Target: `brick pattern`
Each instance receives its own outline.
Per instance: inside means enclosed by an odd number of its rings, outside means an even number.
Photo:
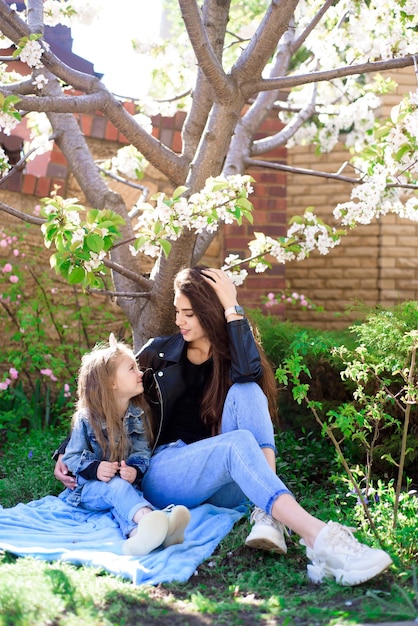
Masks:
[[[286,265],[286,282],[288,289],[305,294],[316,304],[326,308],[323,313],[302,310],[288,307],[285,314],[288,318],[298,323],[330,329],[342,328],[361,316],[361,311],[357,306],[341,315],[349,307],[361,301],[370,306],[392,306],[401,301],[418,299],[418,223],[397,218],[391,215],[373,223],[356,229],[343,238],[341,245],[326,256],[314,254],[303,262],[293,262]],[[337,181],[289,173],[287,189],[288,216],[300,214],[309,206],[314,206],[317,213],[329,222],[332,211],[337,203],[346,201],[350,198],[351,187]],[[318,158],[312,147],[300,147],[289,150],[287,163],[292,166],[316,169],[335,173],[350,156],[341,148],[331,154]],[[399,85],[395,93],[384,96],[379,115],[384,118],[389,116],[391,107],[399,102],[399,96],[416,89],[416,79],[413,67],[397,72],[395,78]]]

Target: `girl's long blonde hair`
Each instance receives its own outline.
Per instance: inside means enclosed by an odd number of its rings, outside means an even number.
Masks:
[[[77,410],[87,409],[89,421],[94,431],[97,441],[103,452],[103,460],[120,461],[129,455],[129,442],[124,431],[124,423],[118,414],[115,394],[111,385],[122,356],[127,355],[135,359],[133,351],[123,343],[117,341],[111,334],[108,344],[97,344],[90,352],[85,354],[82,358],[78,374],[78,382],[77,393],[78,397]],[[140,405],[140,396],[137,396],[130,401],[136,405]],[[73,420],[78,419],[75,413]]]

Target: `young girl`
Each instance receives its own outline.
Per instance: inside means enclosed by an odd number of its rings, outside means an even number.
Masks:
[[[141,484],[149,463],[150,451],[142,419],[143,412],[139,405],[139,398],[143,391],[142,374],[139,370],[133,352],[111,334],[108,347],[97,346],[89,353],[83,356],[78,377],[78,399],[77,410],[73,418],[72,431],[63,460],[76,479],[77,487],[62,492],[61,497],[70,504],[94,511],[110,510],[120,526],[123,536],[128,537],[122,546],[123,553],[129,555],[145,555],[160,546],[166,547],[183,541],[185,529],[190,519],[190,513],[185,506],[169,507],[168,512],[156,511],[142,495]]]

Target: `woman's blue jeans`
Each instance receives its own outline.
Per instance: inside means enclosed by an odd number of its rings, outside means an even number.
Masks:
[[[105,482],[98,480],[89,480],[83,486],[81,494],[81,498],[79,506],[90,511],[101,511],[110,510],[120,527],[123,535],[126,536],[138,525],[133,521],[134,514],[141,508],[146,506],[153,508],[133,485],[118,476],[114,476],[109,482]]]
[[[269,466],[261,448],[267,447],[275,449],[273,428],[268,410],[267,399],[257,383],[237,383],[232,385],[227,395],[223,410],[221,434],[188,445],[181,441],[158,447],[151,458],[149,467],[144,477],[142,485],[144,496],[157,507],[163,508],[169,504],[182,504],[189,507],[193,507],[205,502],[224,507],[233,508],[245,502],[247,499],[270,514],[274,502],[280,495],[290,492]]]

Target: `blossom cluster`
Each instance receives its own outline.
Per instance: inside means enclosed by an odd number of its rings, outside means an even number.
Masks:
[[[248,196],[253,190],[252,185],[253,179],[247,175],[242,176],[237,175],[225,178],[221,176],[208,178],[203,189],[187,198],[183,194],[188,190],[184,187],[177,188],[171,200],[162,193],[155,195],[156,207],[146,203],[141,203],[140,208],[142,212],[134,227],[138,234],[136,244],[130,247],[133,254],[141,252],[153,257],[158,256],[162,247],[169,252],[170,242],[178,239],[184,229],[189,229],[198,234],[207,231],[212,233],[217,231],[220,223],[230,224],[236,220],[240,221],[244,217],[249,218],[253,205],[247,200]]]
[[[342,0],[327,9],[326,17],[315,28],[305,42],[306,50],[310,52],[296,70],[297,74],[308,74],[314,71],[357,63],[391,59],[397,56],[415,55],[418,45],[418,17],[416,0],[375,0],[360,3],[355,0]],[[375,121],[375,112],[380,102],[379,95],[395,88],[395,81],[377,76],[364,80],[364,76],[353,75],[322,82],[316,86],[315,107],[315,116],[293,134],[287,146],[314,144],[320,152],[330,152],[345,132],[346,146],[360,151],[366,146]],[[279,115],[285,124],[290,124],[311,99],[313,94],[313,87],[309,84],[292,90],[287,101],[288,112],[283,112]],[[319,8],[319,3],[311,0],[305,0],[298,3],[295,19],[296,28],[295,39],[309,25]]]
[[[50,26],[54,26],[60,23],[64,25],[69,26],[76,22],[88,26],[92,24],[102,8],[101,3],[97,0],[44,0],[43,5],[45,24]]]

